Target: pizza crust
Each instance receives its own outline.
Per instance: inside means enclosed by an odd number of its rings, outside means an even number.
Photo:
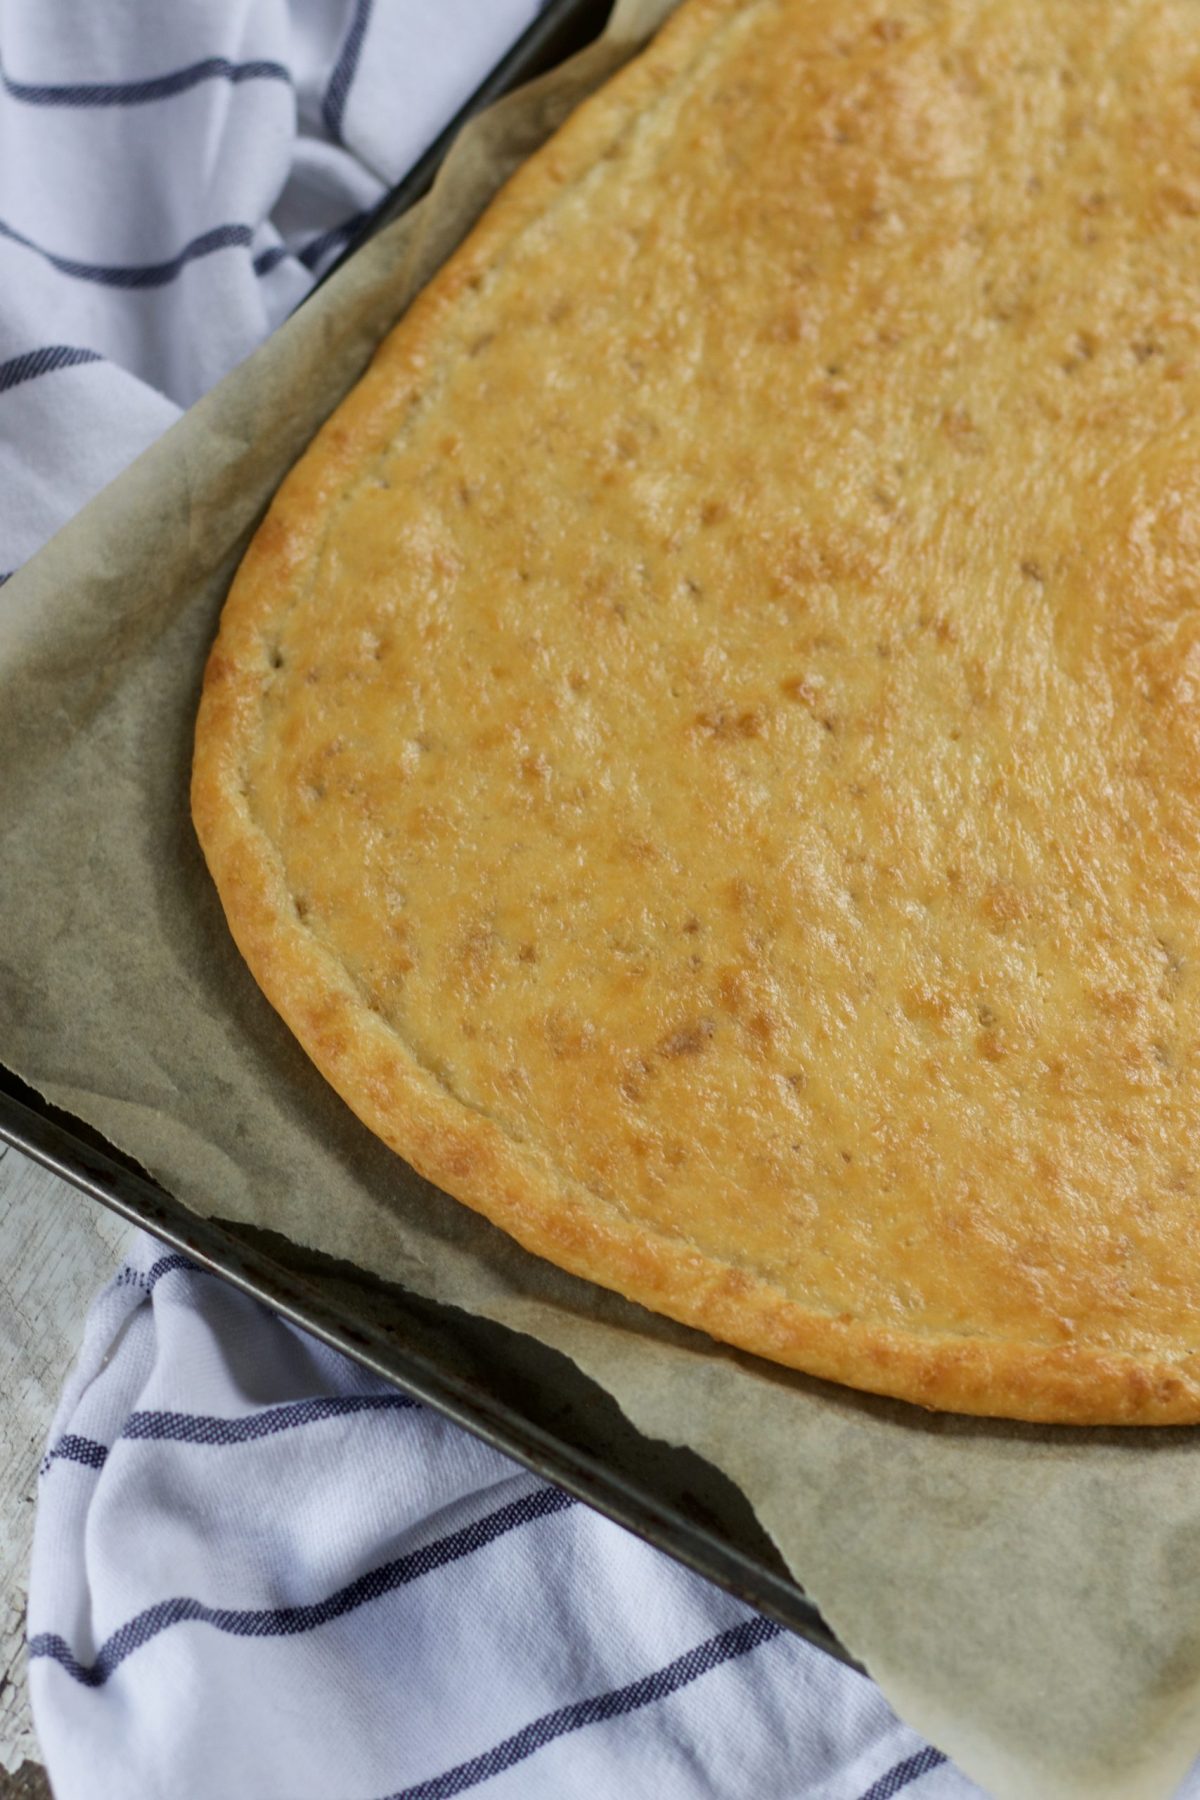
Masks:
[[[810,1374],[942,1410],[1084,1424],[1175,1424],[1200,1420],[1200,1367],[1190,1345],[1196,1317],[1187,1291],[1180,1293],[1174,1331],[1115,1328],[1111,1314],[1093,1331],[1087,1317],[1068,1319],[1063,1341],[1039,1341],[967,1318],[957,1329],[904,1325],[902,1311],[807,1302],[750,1254],[715,1254],[683,1217],[654,1219],[571,1172],[537,1130],[499,1119],[412,1040],[360,971],[356,973],[289,879],[286,854],[265,827],[256,799],[281,636],[315,582],[330,584],[336,606],[363,574],[336,569],[339,522],[366,480],[442,405],[449,344],[473,305],[485,320],[490,293],[518,247],[562,206],[588,194],[645,120],[687,104],[692,87],[727,54],[736,66],[762,18],[780,13],[769,1],[689,0],[650,49],[593,99],[523,168],[381,348],[370,370],[283,485],[232,587],[207,669],[197,728],[192,800],[196,828],[238,947],[262,989],[325,1077],[365,1124],[428,1179],[489,1218],[537,1255],[738,1347]],[[663,1017],[657,1064],[671,1081],[685,1080],[712,1022]],[[1049,1231],[1066,1208],[1065,1253],[1086,1247],[1088,1214],[1108,1204],[1101,1156],[1098,1189],[1071,1203],[1049,1184],[1042,1199]],[[756,714],[699,713],[698,737],[754,745]],[[948,1239],[925,1255],[925,1268],[952,1290],[962,1246]],[[989,898],[998,928],[1022,927],[1021,897],[999,885]],[[877,25],[869,7],[842,8],[845,32]],[[1000,1029],[981,1012],[979,1036],[997,1049]],[[839,375],[824,376],[832,390],[813,404],[837,409]],[[1050,1293],[1045,1317],[1061,1326],[1064,1309]],[[845,567],[870,559],[853,545],[842,553]],[[943,429],[970,437],[971,424],[951,418]],[[903,1201],[918,1211],[929,1198],[912,1189]],[[1194,1256],[1189,1234],[1181,1233],[1179,1255]],[[975,1226],[968,1220],[963,1241],[969,1258]]]

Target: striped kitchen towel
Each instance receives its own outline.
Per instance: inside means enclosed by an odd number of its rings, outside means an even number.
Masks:
[[[435,1800],[474,1791],[518,1800],[826,1800],[962,1800],[980,1792],[895,1719],[871,1682],[845,1669],[194,1266],[142,1237],[135,1258],[97,1299],[52,1435],[41,1478],[29,1610],[30,1676],[35,1715],[57,1800]]]
[[[410,167],[539,9],[539,0],[208,0],[202,5],[136,0],[0,0],[0,580],[5,579],[78,508],[283,320],[339,252],[365,214]]]

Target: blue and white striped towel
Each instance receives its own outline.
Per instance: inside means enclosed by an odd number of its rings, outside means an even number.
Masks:
[[[0,557],[0,581],[282,320],[344,245],[364,213],[403,175],[538,10],[538,0],[206,0],[203,5],[134,0],[0,0]]]
[[[883,1800],[909,1789],[916,1800],[959,1800],[978,1791],[894,1718],[875,1688],[211,1277],[143,1238],[136,1258],[97,1300],[56,1422],[41,1481],[29,1606],[31,1696],[57,1800],[440,1800],[476,1789],[502,1800]]]
[[[376,1800],[385,1795],[444,1797],[478,1788],[523,1799],[890,1800],[960,1800],[979,1791],[895,1720],[876,1690],[221,1285],[143,1240],[137,1258],[98,1299],[56,1420],[41,1484],[29,1602],[31,1695],[57,1800]],[[533,0],[279,0],[0,0],[0,580],[287,314],[385,188],[403,173],[537,8]]]

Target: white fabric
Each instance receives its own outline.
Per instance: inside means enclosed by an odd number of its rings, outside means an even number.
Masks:
[[[922,1800],[962,1800],[979,1792],[896,1722],[874,1688],[425,1411],[410,1405],[258,1307],[143,1241],[139,1259],[98,1300],[56,1422],[41,1485],[29,1603],[31,1700],[57,1800],[368,1800],[400,1794],[434,1800],[477,1787],[510,1799],[885,1800],[904,1789]],[[345,241],[346,227],[409,167],[536,9],[527,0],[0,0],[0,577],[11,571],[289,312]]]
[[[828,1659],[225,1286],[143,1237],[138,1257],[97,1300],[55,1424],[41,1482],[29,1603],[31,1698],[57,1800],[384,1800],[436,1800],[477,1789],[499,1800],[745,1800],[884,1800],[903,1789],[917,1800],[962,1800],[979,1792],[898,1724],[872,1684]]]
[[[532,0],[168,0],[0,0],[0,576],[7,574],[288,314],[346,242],[346,229],[407,171],[539,8]],[[30,374],[27,361],[52,350],[61,366]]]

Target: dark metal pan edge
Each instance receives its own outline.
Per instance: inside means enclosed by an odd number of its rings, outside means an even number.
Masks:
[[[319,1289],[215,1222],[192,1213],[151,1180],[10,1091],[8,1071],[0,1070],[0,1138],[83,1192],[389,1382],[422,1401],[542,1477],[549,1480],[829,1654],[859,1668],[801,1589],[592,1457],[455,1378],[416,1351],[391,1344],[371,1326],[344,1319],[324,1302]]]

